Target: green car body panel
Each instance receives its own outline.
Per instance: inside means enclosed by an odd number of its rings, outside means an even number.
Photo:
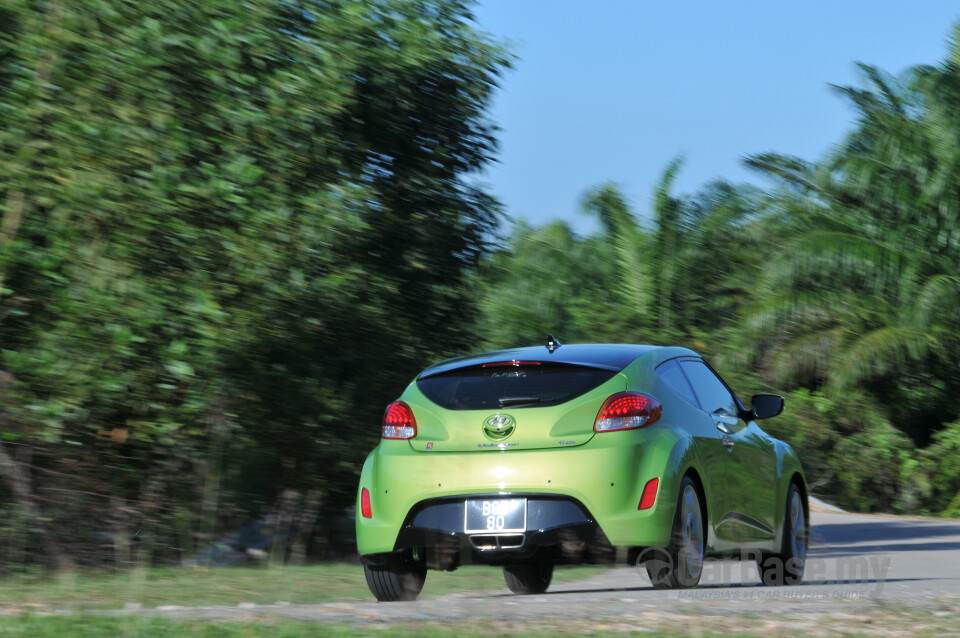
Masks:
[[[557,351],[591,348],[620,348],[629,362],[598,386],[559,405],[452,410],[442,407],[425,396],[414,380],[399,398],[411,408],[417,423],[417,436],[408,440],[382,440],[365,461],[359,482],[356,522],[358,552],[362,558],[396,551],[403,526],[420,503],[462,499],[478,495],[552,495],[577,500],[614,547],[665,547],[670,543],[677,507],[678,490],[683,477],[691,475],[701,491],[706,514],[706,555],[721,556],[749,550],[774,554],[781,546],[789,486],[793,480],[806,495],[806,485],[800,462],[790,446],[765,434],[753,420],[736,419],[724,436],[711,416],[676,393],[657,372],[658,366],[670,360],[701,360],[695,352],[684,348],[603,345],[562,347]],[[608,432],[594,432],[596,417],[610,395],[629,390],[642,392],[662,404],[661,417],[648,427]],[[420,378],[437,368],[453,369],[500,357],[549,361],[553,352],[529,348],[443,362],[427,370]],[[500,441],[484,433],[482,424],[492,415],[512,416],[514,429]],[[651,479],[660,480],[653,507],[638,509],[645,486]],[[361,491],[369,490],[371,517],[361,515]],[[749,414],[741,404],[741,416]]]

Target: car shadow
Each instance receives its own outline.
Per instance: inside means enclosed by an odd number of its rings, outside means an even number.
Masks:
[[[650,585],[644,585],[625,587],[604,587],[557,590],[552,590],[536,595],[553,596],[572,594],[622,593],[637,592],[670,591],[674,592],[685,591],[729,589],[755,589],[766,591],[772,589],[758,583],[702,584],[691,590],[674,589],[670,590],[659,590]],[[790,587],[800,587],[849,586],[887,585],[885,584],[924,581],[953,580],[948,578],[894,578],[890,579],[860,579],[828,580],[805,582]],[[517,594],[509,593],[488,594],[488,598],[514,598]]]

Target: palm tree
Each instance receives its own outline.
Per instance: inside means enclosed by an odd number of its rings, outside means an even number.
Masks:
[[[620,190],[615,184],[607,183],[587,191],[582,201],[582,207],[584,211],[599,218],[607,235],[618,265],[620,284],[619,289],[623,300],[641,323],[646,323],[649,314],[654,287],[651,271],[650,256],[650,241],[648,233],[642,229]]]
[[[658,282],[659,294],[660,328],[668,332],[673,325],[675,280],[677,276],[677,265],[676,260],[680,230],[680,216],[683,202],[669,195],[683,162],[683,157],[677,157],[667,165],[655,190],[654,212],[656,223],[656,245],[661,267]]]
[[[767,154],[748,158],[747,165],[776,177],[791,187],[779,195],[795,233],[783,246],[762,280],[762,300],[747,312],[747,324],[763,335],[768,371],[778,381],[806,385],[823,384],[836,391],[864,387],[886,405],[895,423],[913,436],[925,441],[930,429],[952,419],[959,412],[953,400],[960,387],[956,356],[960,351],[954,329],[960,319],[960,204],[960,73],[954,61],[939,68],[916,67],[898,81],[869,66],[861,65],[870,89],[838,88],[856,106],[860,121],[843,146],[823,165],[813,165],[793,158]],[[952,60],[959,57],[955,41]]]

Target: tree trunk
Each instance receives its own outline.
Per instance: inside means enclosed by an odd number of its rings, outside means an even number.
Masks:
[[[25,204],[25,196],[23,190],[10,190],[7,195],[5,209],[0,226],[0,250],[6,251],[11,245],[15,239],[19,230],[20,225]],[[5,273],[0,270],[0,290],[2,290],[5,277]]]
[[[291,544],[290,561],[292,565],[304,565],[310,539],[318,513],[320,502],[320,492],[316,490],[310,490],[303,501],[298,513],[295,528],[296,532]]]
[[[16,501],[34,522],[35,528],[39,533],[46,552],[59,571],[74,571],[76,566],[72,558],[62,551],[61,547],[52,533],[47,527],[39,509],[32,499],[29,481],[22,471],[20,467],[7,451],[4,445],[0,442],[0,470]]]

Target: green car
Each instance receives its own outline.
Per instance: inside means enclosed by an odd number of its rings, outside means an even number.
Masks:
[[[371,592],[380,601],[412,600],[421,592],[427,569],[452,570],[467,562],[501,566],[509,589],[517,593],[545,592],[556,564],[627,562],[644,566],[654,586],[665,589],[697,586],[705,557],[756,559],[764,584],[798,583],[802,577],[809,535],[807,487],[799,459],[789,445],[766,434],[755,421],[782,413],[784,401],[779,395],[755,395],[747,408],[701,356],[686,348],[612,344],[562,345],[551,336],[545,346],[518,348],[446,360],[424,370],[385,411],[381,442],[364,461],[357,498],[356,523],[358,551]]]

